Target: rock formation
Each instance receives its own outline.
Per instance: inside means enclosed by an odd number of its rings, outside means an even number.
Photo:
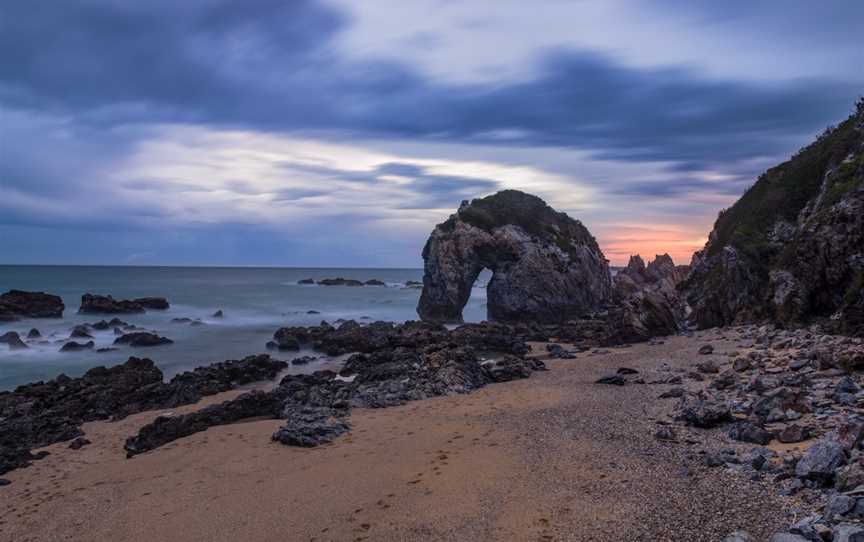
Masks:
[[[864,335],[864,103],[858,102],[856,113],[835,128],[829,129],[812,144],[798,152],[792,159],[768,171],[731,207],[720,214],[703,250],[694,255],[691,273],[683,287],[692,312],[689,319],[701,328],[751,321],[773,320],[785,325],[798,325],[819,319],[831,332]]]
[[[611,279],[607,263],[594,238],[580,222],[552,209],[538,197],[513,190],[507,190],[484,198],[462,203],[457,213],[434,229],[423,250],[424,268],[423,289],[417,310],[423,320],[442,322],[461,322],[463,308],[469,299],[472,287],[480,272],[487,267],[493,274],[487,289],[489,319],[500,321],[534,320],[541,322],[559,322],[582,316],[602,307],[611,297]]]
[[[117,419],[137,412],[158,408],[168,408],[194,403],[203,397],[256,381],[273,379],[288,364],[263,355],[218,363],[179,374],[167,383],[163,383],[163,374],[150,359],[129,358],[126,363],[108,368],[101,366],[92,368],[79,378],[71,378],[62,374],[53,380],[19,386],[14,392],[0,392],[0,474],[27,464],[41,455],[31,453],[31,449],[75,438],[82,435],[81,424],[88,421],[112,418]]]
[[[63,301],[59,296],[38,292],[30,292],[18,290],[10,290],[0,296],[0,321],[14,321],[20,318],[61,318],[65,307]]]
[[[684,306],[677,288],[686,275],[687,268],[676,266],[668,254],[658,256],[646,266],[641,256],[631,256],[628,266],[621,270],[614,278],[614,294],[609,320],[610,343],[625,343],[643,341],[655,336],[662,336],[674,334],[682,329],[685,321]]]
[[[82,295],[79,313],[108,314],[123,314],[142,313],[149,309],[165,310],[171,307],[165,298],[155,297],[147,297],[130,300],[116,300],[110,295],[105,296],[87,293]]]

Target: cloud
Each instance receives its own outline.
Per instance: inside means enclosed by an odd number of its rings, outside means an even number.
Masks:
[[[85,231],[123,233],[111,255],[117,262],[135,253],[166,263],[186,251],[204,261],[216,256],[216,240],[251,258],[250,245],[270,257],[269,245],[327,260],[314,244],[350,239],[344,250],[360,261],[368,254],[404,247],[403,263],[414,263],[425,233],[463,200],[507,187],[534,192],[614,238],[612,227],[626,219],[650,225],[677,219],[690,228],[707,226],[717,209],[728,204],[762,169],[788,154],[831,121],[841,119],[860,90],[861,75],[838,70],[815,77],[738,77],[696,64],[656,61],[607,49],[596,38],[556,43],[526,41],[526,66],[500,77],[442,77],[422,60],[428,51],[446,55],[455,46],[465,58],[474,58],[460,34],[524,43],[503,31],[530,9],[512,2],[480,24],[475,7],[458,5],[459,15],[423,32],[421,19],[406,20],[404,38],[389,56],[346,36],[374,34],[366,9],[389,18],[381,4],[351,11],[335,2],[255,0],[240,3],[227,0],[124,2],[113,0],[72,0],[56,3],[11,0],[0,3],[0,155],[0,228],[47,237],[47,228]],[[721,7],[681,9],[688,21],[702,16],[714,34],[736,13]],[[821,40],[851,59],[859,44],[819,30]],[[588,9],[608,18],[637,4],[611,1]],[[803,28],[808,11],[797,1],[788,15],[792,30]],[[848,20],[837,27],[847,36],[855,5],[842,3]],[[18,243],[12,259],[35,254]],[[676,49],[645,41],[646,51]],[[90,250],[106,252],[104,234]],[[260,234],[260,244],[237,239]],[[757,10],[753,21],[775,15]],[[183,244],[180,239],[195,239],[201,248]]]

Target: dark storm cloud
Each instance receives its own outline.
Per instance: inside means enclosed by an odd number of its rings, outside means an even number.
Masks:
[[[601,158],[638,161],[683,161],[695,168],[722,161],[761,156],[786,148],[786,137],[810,133],[848,110],[858,89],[842,82],[801,80],[770,84],[712,80],[685,69],[632,68],[597,53],[565,50],[549,54],[531,79],[495,85],[447,85],[428,80],[409,67],[388,62],[359,62],[337,57],[329,42],[347,22],[341,14],[311,1],[254,0],[246,2],[103,2],[75,0],[59,3],[12,0],[0,6],[0,98],[9,106],[50,110],[108,124],[135,121],[180,121],[226,124],[276,131],[323,130],[367,136],[593,149]]]

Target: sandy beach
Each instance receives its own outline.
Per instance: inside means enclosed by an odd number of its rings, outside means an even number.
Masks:
[[[313,449],[291,448],[269,441],[280,420],[258,420],[212,428],[128,460],[123,451],[123,440],[163,411],[140,413],[119,422],[93,422],[83,427],[92,444],[75,452],[65,442],[45,448],[51,455],[27,468],[8,473],[12,484],[0,489],[0,538],[5,541],[94,540],[164,541],[247,540],[473,540],[684,541],[718,540],[736,528],[745,528],[761,539],[790,522],[783,511],[793,504],[757,482],[725,469],[708,469],[699,458],[704,442],[717,434],[696,430],[695,437],[671,444],[653,438],[660,422],[668,421],[675,400],[657,398],[669,385],[601,386],[593,381],[622,365],[649,373],[665,362],[674,367],[691,367],[700,344],[712,337],[721,361],[725,343],[708,331],[691,338],[674,336],[661,345],[642,344],[580,355],[574,360],[547,360],[549,370],[520,381],[491,385],[472,394],[435,398],[388,409],[355,409],[351,417],[352,431],[332,444]],[[237,389],[172,412],[187,412],[240,394]]]

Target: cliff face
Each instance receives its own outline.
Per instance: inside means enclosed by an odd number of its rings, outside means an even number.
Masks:
[[[790,160],[768,171],[730,208],[720,214],[703,250],[694,255],[691,272],[681,288],[691,309],[689,320],[701,328],[720,325],[771,319],[788,326],[820,320],[835,332],[864,334],[864,210],[864,101],[860,101],[856,113],[835,128],[828,130],[813,143],[800,151]]]
[[[611,279],[607,263],[595,240],[582,224],[563,213],[556,212],[538,197],[509,189],[488,197],[463,203],[458,212],[434,229],[423,250],[424,268],[423,289],[417,312],[426,321],[461,322],[463,308],[470,296],[472,286],[482,269],[487,268],[493,272],[487,291],[489,318],[500,321],[533,321],[552,323],[576,318],[601,307],[611,296]]]

